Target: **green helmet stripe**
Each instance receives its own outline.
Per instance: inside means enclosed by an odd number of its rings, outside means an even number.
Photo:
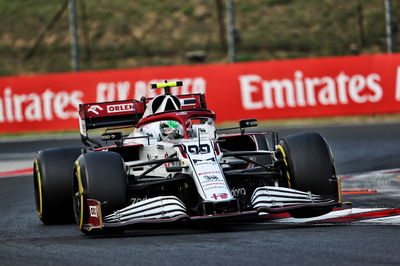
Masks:
[[[172,120],[168,120],[167,123],[170,128],[178,128],[178,122]]]

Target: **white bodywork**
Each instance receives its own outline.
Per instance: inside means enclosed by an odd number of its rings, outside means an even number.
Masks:
[[[208,123],[201,125],[194,125],[195,134],[192,134],[193,137],[186,139],[181,138],[160,140],[160,133],[154,125],[146,125],[134,131],[130,136],[142,136],[146,134],[149,136],[149,141],[145,138],[132,140],[128,139],[123,143],[130,144],[139,143],[143,145],[139,148],[140,160],[132,162],[125,162],[129,169],[129,174],[139,176],[145,171],[151,168],[152,165],[137,167],[135,165],[151,160],[155,160],[164,159],[176,153],[179,161],[171,163],[167,163],[155,169],[137,181],[152,181],[173,178],[177,174],[185,174],[192,176],[200,196],[205,200],[210,201],[220,201],[233,199],[222,170],[220,163],[222,157],[222,153],[217,154],[215,150],[216,143],[214,139],[209,137],[215,133],[209,134],[214,124]],[[167,167],[173,167],[181,166],[183,171],[175,172],[167,172]]]

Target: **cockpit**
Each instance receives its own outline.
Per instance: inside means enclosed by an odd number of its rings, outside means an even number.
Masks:
[[[137,135],[142,134],[150,138],[150,144],[159,141],[169,141],[181,139],[206,138],[215,138],[215,128],[214,119],[209,117],[191,117],[183,122],[178,120],[179,119],[174,120],[170,119],[166,120],[161,120],[148,123],[135,129],[133,135]]]

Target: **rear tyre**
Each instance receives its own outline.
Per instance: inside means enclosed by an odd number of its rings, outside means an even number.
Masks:
[[[118,153],[110,152],[93,152],[82,154],[76,161],[74,170],[73,187],[73,203],[76,223],[81,231],[85,234],[89,235],[111,233],[123,233],[122,229],[94,229],[89,231],[84,225],[88,223],[89,215],[89,208],[87,203],[87,199],[93,199],[101,202],[102,215],[105,216],[128,205],[128,187],[127,176],[122,158]]]
[[[278,147],[278,156],[282,157],[284,162],[283,173],[287,183],[287,187],[302,191],[309,192],[338,200],[339,196],[335,167],[329,145],[319,133],[302,133],[288,136],[282,139]],[[315,208],[301,209],[290,212],[293,217],[300,218],[312,217],[322,215],[331,211],[334,207],[324,207],[320,208]]]
[[[73,223],[74,219],[74,215],[72,205],[72,179],[74,162],[81,152],[81,148],[75,147],[69,148],[52,148],[39,151],[34,159],[33,176],[34,190],[37,213],[41,221],[45,224],[52,224]]]

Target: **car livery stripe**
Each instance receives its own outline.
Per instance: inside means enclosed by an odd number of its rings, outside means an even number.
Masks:
[[[78,184],[80,196],[80,210],[79,225],[79,229],[82,230],[83,226],[83,211],[84,201],[83,197],[84,191],[81,178],[81,167],[78,160],[77,161],[76,159],[75,164],[77,170],[77,174]]]
[[[278,145],[277,148],[282,154],[283,158],[286,168],[285,172],[286,172],[287,179],[288,183],[288,187],[291,188],[291,184],[290,177],[289,173],[287,169],[288,169],[288,164],[286,155],[282,146],[280,145]]]
[[[43,205],[42,192],[42,187],[41,176],[39,168],[37,159],[35,159],[34,163],[36,172],[37,174],[38,189],[39,193],[39,210],[37,211],[39,218],[42,218]]]

